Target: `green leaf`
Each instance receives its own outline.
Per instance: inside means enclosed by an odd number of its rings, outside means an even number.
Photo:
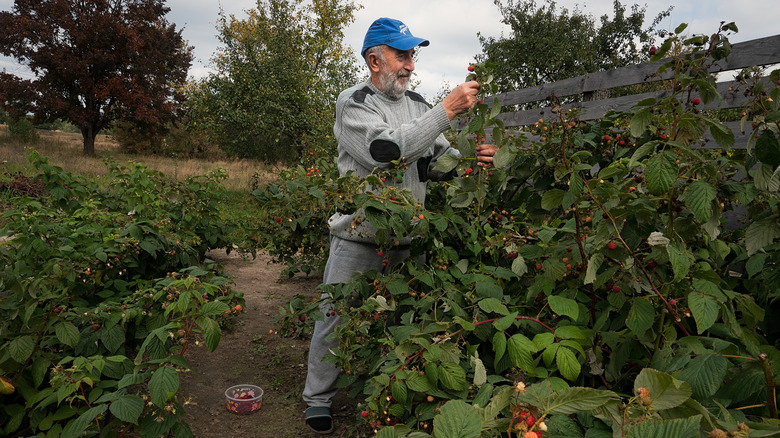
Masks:
[[[611,391],[584,387],[570,387],[556,391],[550,396],[542,400],[540,407],[545,411],[568,415],[575,414],[582,411],[588,411],[596,409],[604,405],[611,400],[618,399],[618,395]]]
[[[494,97],[494,98],[489,115],[489,119],[494,119],[501,111],[501,106],[500,101],[498,97]]]
[[[777,168],[780,163],[780,144],[772,131],[767,130],[763,132],[756,141],[755,152],[756,158],[761,162],[768,165],[773,169]]]
[[[565,193],[562,189],[551,189],[543,194],[541,205],[543,209],[548,210],[561,206]]]
[[[555,337],[562,339],[588,339],[588,337],[584,331],[579,326],[573,325],[568,326],[560,326],[555,329]]]
[[[516,153],[512,152],[509,147],[501,147],[495,154],[493,158],[493,163],[494,167],[501,169],[509,166],[515,161],[516,157]]]
[[[442,362],[438,370],[439,372],[439,378],[443,385],[447,388],[458,391],[466,389],[466,375],[465,370],[456,363],[452,362]]]
[[[402,381],[396,379],[391,386],[391,391],[397,403],[402,404],[402,405],[406,403],[408,393],[406,384]]]
[[[384,427],[378,431],[375,437],[376,438],[397,438],[398,436],[394,428],[390,427]]]
[[[568,348],[562,347],[558,349],[556,356],[556,364],[561,375],[567,380],[572,381],[576,380],[580,373],[581,369],[581,365],[573,352]]]
[[[432,390],[431,385],[428,380],[425,376],[421,376],[417,373],[412,373],[406,380],[406,384],[410,390],[420,393],[426,393]]]
[[[82,436],[84,431],[92,422],[97,416],[105,412],[108,407],[106,404],[101,404],[87,410],[81,415],[67,423],[60,436],[62,438],[76,438]]]
[[[80,337],[79,331],[75,325],[67,321],[63,321],[55,325],[55,332],[58,340],[63,344],[70,346],[71,348],[75,348],[78,344]]]
[[[780,190],[780,168],[773,170],[773,168],[767,164],[761,163],[757,167],[753,173],[755,187],[762,191],[776,192],[776,191]]]
[[[148,384],[151,400],[158,407],[164,407],[169,398],[169,394],[174,394],[178,391],[179,385],[179,379],[178,374],[175,368],[171,366],[163,366],[155,371],[150,379]]]
[[[694,357],[680,373],[677,377],[689,383],[693,391],[694,398],[697,400],[704,400],[712,396],[720,387],[727,373],[728,363],[726,359],[722,356],[714,354],[705,354]]]
[[[632,300],[632,305],[626,320],[626,324],[631,331],[637,336],[642,337],[646,331],[652,327],[655,319],[655,315],[653,306],[645,297],[637,297]]]
[[[494,335],[492,341],[492,347],[495,354],[494,359],[494,367],[496,367],[499,362],[504,355],[506,351],[507,345],[506,337],[503,331],[497,331]]]
[[[518,255],[516,259],[513,260],[511,267],[512,272],[516,274],[519,278],[528,272],[528,268],[524,258]]]
[[[407,282],[399,279],[400,280],[393,280],[387,283],[387,288],[391,295],[405,294],[409,292],[409,286]]]
[[[478,302],[479,307],[486,313],[497,313],[505,316],[509,314],[507,307],[503,304],[496,298],[485,298]]]
[[[705,119],[710,129],[710,132],[713,138],[720,147],[726,149],[730,148],[734,145],[735,141],[735,137],[732,131],[728,127],[717,121],[709,119]]]
[[[746,271],[750,277],[752,277],[763,270],[768,254],[761,253],[759,254],[754,254],[749,258],[745,264]]]
[[[13,360],[20,364],[24,364],[25,362],[30,356],[34,350],[35,344],[31,336],[25,335],[16,338],[8,344],[8,352]]]
[[[484,121],[482,117],[478,116],[475,116],[469,123],[468,128],[469,132],[475,132],[479,131],[482,127],[484,123]]]
[[[554,295],[548,296],[548,302],[551,309],[557,315],[567,316],[576,321],[579,316],[579,308],[577,302],[572,299]]]
[[[473,407],[461,400],[451,400],[441,407],[439,414],[434,417],[434,436],[437,438],[474,438],[481,435],[482,421],[479,415]]]
[[[208,316],[214,316],[223,314],[225,311],[229,310],[229,306],[225,302],[219,301],[211,301],[204,304],[201,309],[201,314]]]
[[[635,137],[639,137],[643,134],[647,127],[652,121],[652,113],[651,108],[645,107],[636,112],[631,119],[630,123],[630,127],[631,135]]]
[[[466,320],[459,316],[457,316],[453,318],[453,322],[454,322],[460,325],[464,330],[468,331],[472,331],[476,328],[474,324]]]
[[[137,424],[139,418],[143,411],[144,403],[143,399],[141,397],[134,395],[124,395],[111,403],[109,409],[111,413],[123,422],[128,423]]]
[[[780,227],[777,214],[773,216],[751,223],[745,232],[745,245],[749,256],[751,256],[766,246],[771,244],[775,238],[780,237]]]
[[[121,325],[115,325],[109,329],[102,332],[100,337],[102,342],[108,350],[108,351],[112,353],[116,353],[119,348],[126,342],[124,330]]]
[[[697,325],[698,334],[701,334],[712,326],[716,322],[719,311],[719,303],[711,296],[697,291],[689,292],[688,299],[688,304]]]
[[[701,222],[708,221],[712,213],[711,205],[717,194],[717,190],[708,183],[703,181],[696,181],[687,187],[684,193],[685,203],[692,212],[695,218]]]
[[[628,168],[633,168],[637,163],[640,160],[654,150],[655,148],[660,142],[656,140],[645,143],[637,149],[631,156]]]
[[[699,431],[702,415],[696,415],[691,417],[683,419],[663,420],[647,420],[641,422],[629,430],[627,436],[629,438],[644,438],[648,437],[659,438],[683,438],[700,436]]]
[[[501,299],[503,296],[503,288],[496,283],[494,279],[486,279],[475,282],[475,291],[476,295],[480,297]]]
[[[588,262],[584,284],[592,284],[597,278],[598,270],[603,262],[604,258],[603,254],[599,253],[592,255]]]
[[[691,387],[687,382],[676,379],[670,375],[650,368],[643,368],[635,380],[634,391],[636,394],[639,387],[647,388],[650,394],[651,406],[656,411],[674,408],[680,405],[690,398],[692,391]]]
[[[482,360],[479,357],[475,356],[472,358],[473,362],[474,373],[473,382],[475,386],[479,387],[487,383],[487,370]]]
[[[686,246],[681,242],[672,242],[666,246],[667,252],[675,275],[674,277],[675,281],[680,281],[688,275],[691,263]]]
[[[514,334],[509,340],[507,344],[507,348],[512,364],[526,371],[530,372],[534,371],[535,367],[531,353],[538,351],[531,340],[521,334]]]
[[[663,153],[653,157],[648,160],[645,171],[647,184],[649,191],[655,195],[660,195],[669,191],[672,187],[677,178],[676,167],[674,159],[670,157],[668,153]]]
[[[500,319],[493,322],[493,325],[495,329],[502,332],[511,326],[516,320],[518,312],[514,312]]]
[[[215,351],[221,338],[221,329],[218,323],[213,319],[206,317],[199,317],[196,321],[203,333],[206,345],[209,351]]]
[[[456,155],[452,154],[444,154],[438,158],[436,163],[434,167],[434,170],[439,172],[446,173],[450,172],[458,166],[460,159]]]

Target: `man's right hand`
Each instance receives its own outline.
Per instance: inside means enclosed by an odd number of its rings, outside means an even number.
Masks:
[[[476,81],[469,81],[458,86],[443,99],[442,104],[446,111],[449,119],[452,120],[458,115],[468,112],[476,103],[476,96],[479,90],[479,83]]]

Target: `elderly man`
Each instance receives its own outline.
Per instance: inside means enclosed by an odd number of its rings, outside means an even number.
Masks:
[[[421,95],[407,89],[414,67],[413,58],[415,47],[429,45],[429,41],[414,37],[406,25],[395,19],[380,18],[371,25],[365,37],[361,53],[370,71],[370,79],[342,92],[337,99],[334,133],[338,141],[338,168],[342,175],[350,171],[361,177],[389,168],[391,162],[404,159],[409,167],[398,187],[410,190],[422,204],[425,200],[426,182],[445,179],[453,176],[432,170],[437,159],[445,154],[457,154],[442,133],[449,129],[453,118],[470,110],[475,104],[479,85],[475,80],[458,86],[439,104],[431,108]],[[325,284],[348,282],[355,272],[380,271],[408,257],[411,236],[407,237],[384,257],[377,257],[377,249],[370,223],[354,228],[355,215],[337,214],[329,219],[330,237],[330,251],[323,278]],[[309,353],[307,380],[302,397],[307,404],[306,423],[317,433],[330,433],[334,429],[330,408],[339,369],[321,360],[330,349],[337,347],[337,342],[325,339],[339,323],[339,316],[326,316],[325,320],[316,322]],[[481,166],[491,165],[496,148],[492,145],[478,145],[477,160]],[[328,307],[322,307],[324,315],[333,315]]]

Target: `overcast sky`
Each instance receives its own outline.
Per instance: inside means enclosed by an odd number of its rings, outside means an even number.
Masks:
[[[416,67],[417,78],[420,83],[419,92],[432,99],[446,81],[453,87],[466,77],[466,67],[481,50],[477,34],[499,37],[505,29],[501,22],[501,16],[492,0],[362,0],[364,8],[356,13],[356,21],[346,29],[346,43],[358,51],[361,47],[364,34],[373,20],[380,17],[390,17],[399,19],[406,23],[414,35],[430,40],[431,44],[421,50]],[[723,20],[736,22],[741,32],[731,37],[732,43],[767,36],[780,34],[780,7],[777,0],[744,0],[737,2],[726,0],[655,0],[646,4],[646,23],[669,6],[674,6],[671,16],[662,22],[660,28],[673,29],[683,21],[689,24],[688,33],[700,33],[711,34]],[[190,74],[193,78],[207,75],[209,62],[218,45],[215,28],[221,4],[227,14],[242,18],[246,16],[245,11],[256,7],[257,0],[168,0],[167,5],[172,9],[166,19],[184,28],[183,36],[194,49],[195,58]],[[612,13],[613,0],[557,0],[558,9],[580,10],[595,17]],[[24,76],[24,69],[11,60],[0,58],[0,67]],[[12,10],[13,0],[0,0],[0,10]],[[623,0],[628,8],[635,3],[645,6],[646,2]]]

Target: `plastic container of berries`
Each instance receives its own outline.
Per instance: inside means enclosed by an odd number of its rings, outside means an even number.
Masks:
[[[226,401],[226,406],[229,411],[237,414],[244,415],[254,412],[260,409],[262,405],[263,390],[259,386],[248,384],[234,385],[225,391]]]

